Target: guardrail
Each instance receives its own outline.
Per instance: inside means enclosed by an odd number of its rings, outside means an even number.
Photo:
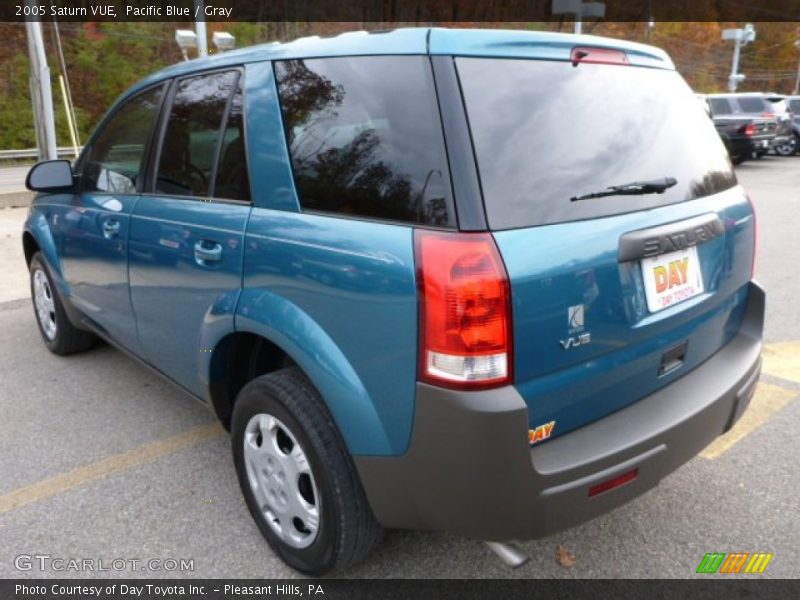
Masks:
[[[38,149],[34,148],[33,149],[13,150],[0,150],[0,160],[13,160],[31,158],[38,159]],[[74,147],[59,147],[57,150],[57,157],[65,157],[74,156]]]

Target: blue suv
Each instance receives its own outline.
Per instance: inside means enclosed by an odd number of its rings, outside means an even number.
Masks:
[[[362,560],[375,545],[384,527],[441,530],[498,543],[544,536],[607,512],[650,489],[734,424],[748,405],[759,375],[765,293],[753,280],[755,216],[713,126],[667,56],[654,47],[595,37],[513,31],[401,29],[264,45],[174,65],[140,82],[116,101],[73,166],[64,160],[40,163],[28,173],[28,187],[38,192],[22,233],[38,324],[45,344],[56,355],[86,350],[99,338],[133,355],[208,405],[232,435],[233,456],[244,498],[266,540],[287,565],[315,575]]]

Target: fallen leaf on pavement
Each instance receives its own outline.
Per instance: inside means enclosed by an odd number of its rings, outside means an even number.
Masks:
[[[563,567],[570,568],[574,566],[575,562],[575,558],[572,552],[571,552],[563,545],[559,544],[556,549],[555,554],[556,561]]]

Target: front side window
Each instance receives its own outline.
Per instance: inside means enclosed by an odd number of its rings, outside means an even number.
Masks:
[[[220,129],[230,98],[236,87],[239,76],[238,71],[227,71],[186,78],[178,81],[160,153],[155,185],[157,193],[169,195],[207,197],[212,195],[212,188],[220,136]]]
[[[428,59],[420,56],[366,56],[282,61],[274,63],[286,133],[296,183],[303,209],[308,210],[443,226],[455,225],[441,124]]]
[[[163,92],[163,85],[140,94],[128,101],[114,114],[94,140],[82,170],[81,181],[82,191],[127,194],[136,193],[137,182],[141,172],[145,150],[154,125]]]

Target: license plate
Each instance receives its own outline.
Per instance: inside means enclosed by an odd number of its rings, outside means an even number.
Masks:
[[[656,312],[700,294],[704,291],[701,269],[699,262],[697,248],[693,246],[686,249],[657,256],[643,259],[641,264],[648,310],[652,312]]]

